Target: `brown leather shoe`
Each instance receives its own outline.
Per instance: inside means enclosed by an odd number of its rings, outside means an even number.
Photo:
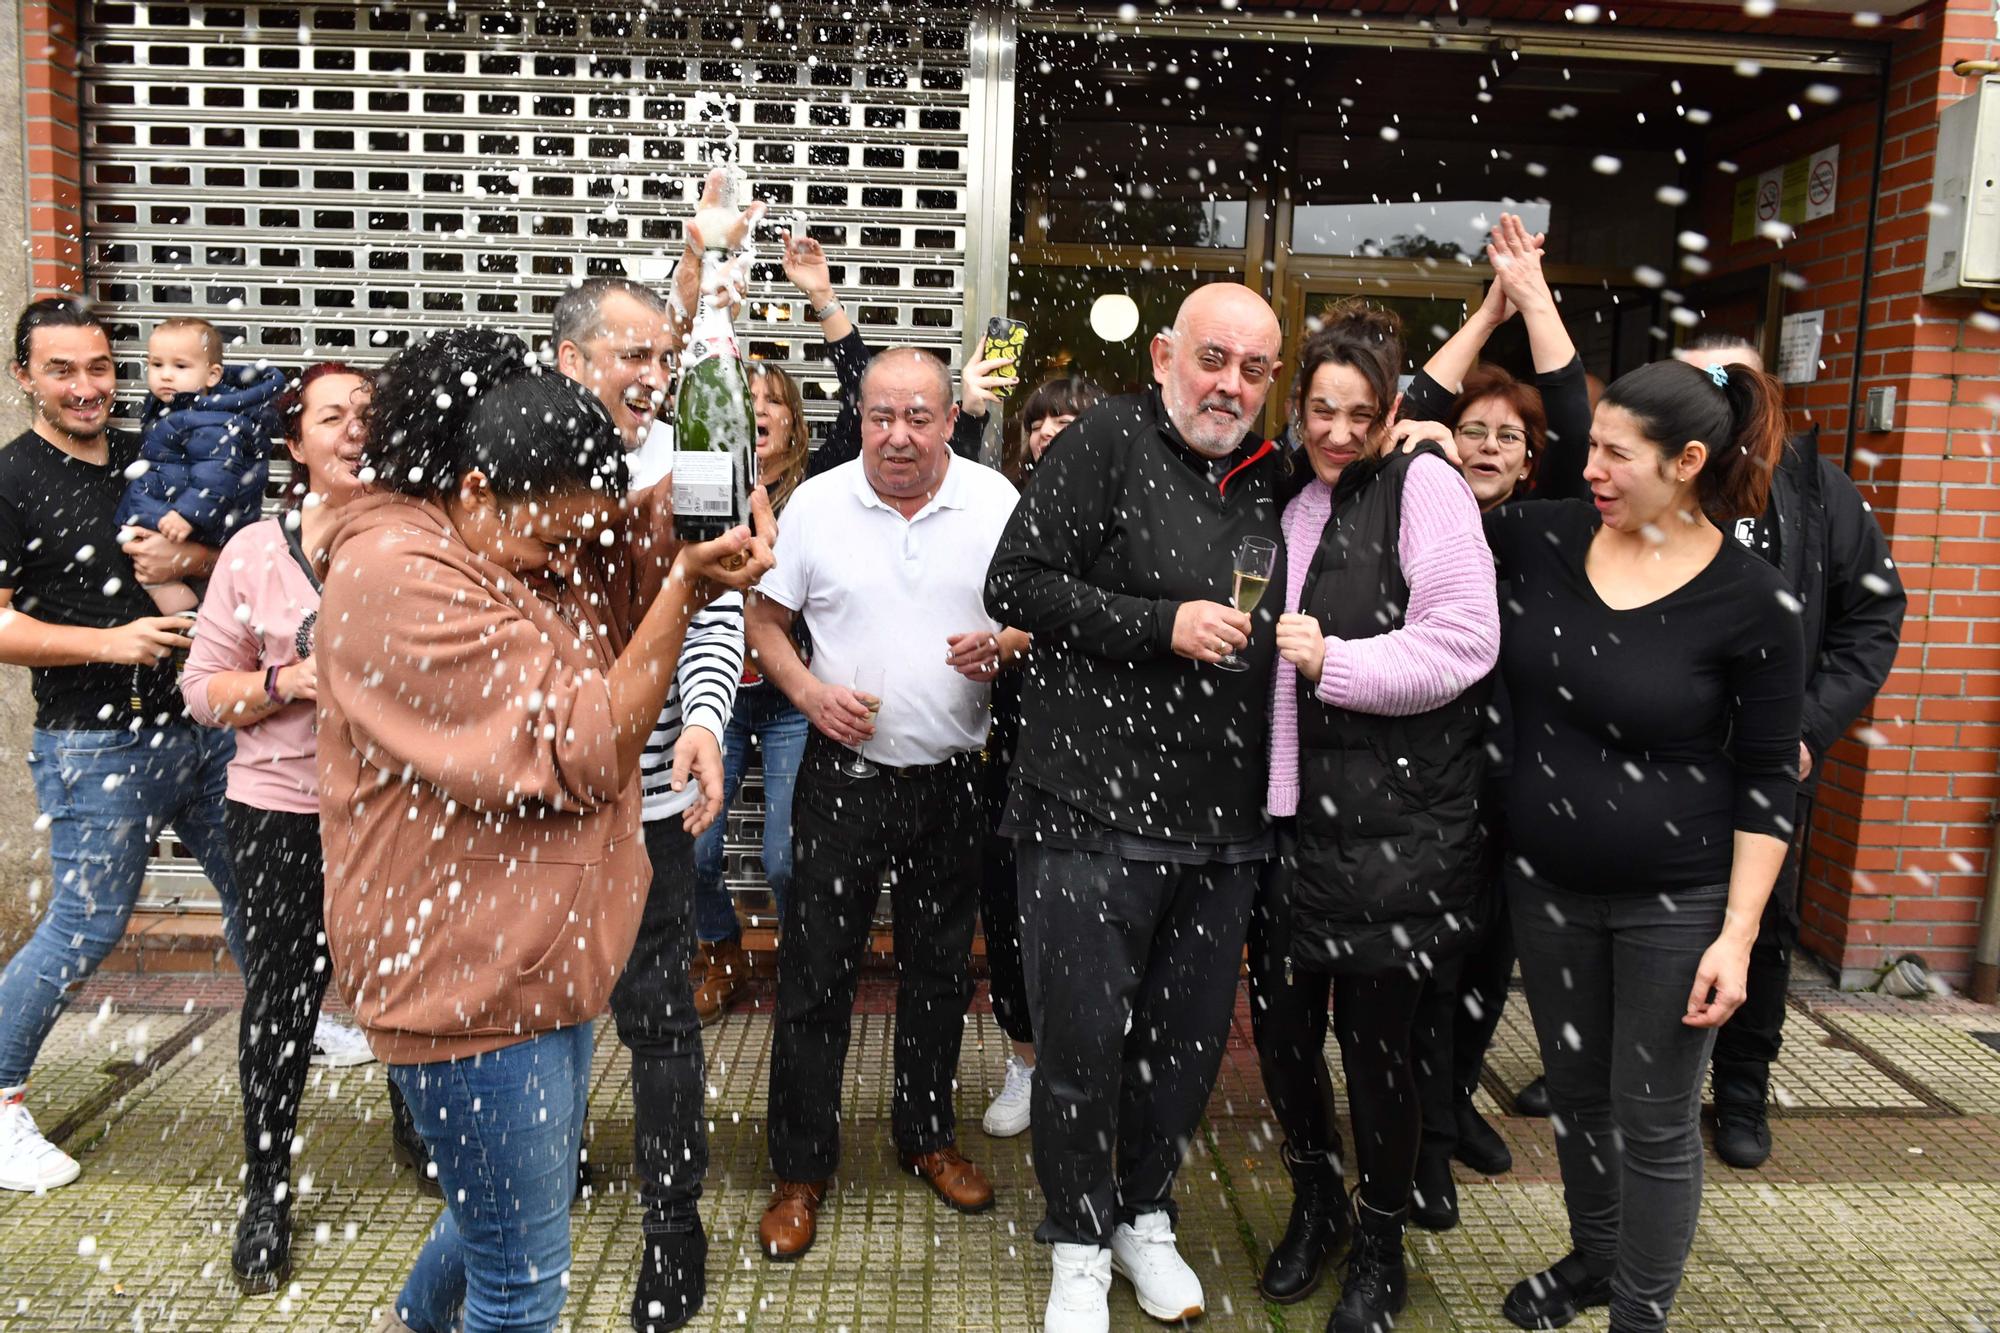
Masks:
[[[766,1257],[773,1262],[792,1262],[803,1256],[812,1246],[816,1233],[817,1212],[825,1194],[828,1181],[802,1182],[779,1180],[775,1185],[770,1199],[760,1221],[759,1233],[761,1246]]]
[[[748,959],[739,939],[701,945],[707,959],[705,976],[693,999],[697,1014],[704,1027],[724,1014],[734,1000],[748,972]]]
[[[975,1214],[993,1207],[994,1195],[991,1185],[977,1167],[960,1155],[954,1146],[948,1145],[921,1155],[901,1154],[901,1162],[905,1169],[923,1178],[948,1206],[963,1213]]]

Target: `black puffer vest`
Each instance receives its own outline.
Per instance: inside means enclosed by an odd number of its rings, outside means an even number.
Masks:
[[[1469,947],[1477,936],[1491,884],[1489,839],[1480,817],[1489,677],[1440,708],[1404,718],[1365,714],[1325,704],[1301,678],[1299,713],[1300,777],[1292,955],[1301,967],[1362,976],[1439,961]],[[1317,618],[1324,634],[1349,641],[1401,629],[1409,593],[1398,554],[1403,484],[1409,467],[1420,452],[1444,457],[1434,444],[1357,463],[1345,468],[1335,488],[1333,508],[1302,589],[1300,611]]]

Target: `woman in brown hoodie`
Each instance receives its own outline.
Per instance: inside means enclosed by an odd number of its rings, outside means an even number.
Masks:
[[[602,1011],[637,930],[650,873],[640,833],[639,755],[668,690],[689,617],[726,587],[746,588],[771,567],[772,518],[761,489],[753,505],[756,526],[698,546],[675,545],[667,506],[651,493],[628,502],[619,434],[597,400],[559,375],[539,372],[518,338],[474,329],[441,334],[395,357],[377,384],[362,475],[378,492],[345,506],[332,538],[318,629],[322,832],[327,868],[326,924],[337,983],[410,1106],[433,1157],[447,1204],[383,1328],[425,1332],[550,1329],[562,1306],[569,1259],[568,1211],[587,1090],[593,1019]]]

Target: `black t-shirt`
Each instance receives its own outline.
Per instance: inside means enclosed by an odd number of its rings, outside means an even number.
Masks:
[[[159,613],[117,542],[116,510],[128,482],[125,471],[139,456],[138,440],[120,431],[109,434],[110,461],[101,467],[78,460],[29,430],[0,451],[0,588],[13,589],[13,607],[49,624],[108,628]],[[112,664],[32,669],[32,686],[37,705],[36,726],[42,729],[124,730],[138,717],[154,723],[183,713],[172,662],[144,668]]]
[[[1614,611],[1596,594],[1584,562],[1600,521],[1590,506],[1574,501],[1532,501],[1498,508],[1486,516],[1487,538],[1511,593],[1502,605],[1502,664],[1515,726],[1514,770],[1506,788],[1510,845],[1531,876],[1576,893],[1668,892],[1724,884],[1730,877],[1736,829],[1788,839],[1794,814],[1805,652],[1796,604],[1776,570],[1725,536],[1710,564],[1680,588],[1645,606]]]

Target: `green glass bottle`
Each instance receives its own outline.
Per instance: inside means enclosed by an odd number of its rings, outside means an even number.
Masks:
[[[755,472],[754,452],[756,437],[754,403],[726,301],[717,299],[722,270],[730,257],[725,249],[708,249],[703,254],[701,295],[683,358],[675,406],[676,432],[673,472],[674,535],[682,541],[709,541],[749,521],[748,495]]]

